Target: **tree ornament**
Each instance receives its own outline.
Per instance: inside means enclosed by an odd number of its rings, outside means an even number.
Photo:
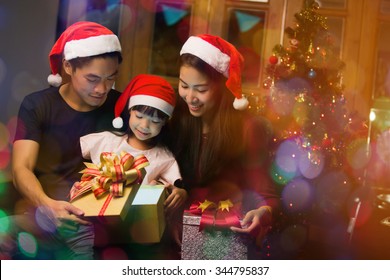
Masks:
[[[290,70],[294,71],[295,69],[296,71],[296,64],[297,63],[293,62],[290,67]]]
[[[294,47],[298,47],[299,41],[296,39],[294,38],[290,40],[290,44]]]
[[[331,147],[332,143],[332,141],[329,137],[327,133],[325,133],[322,140],[322,145],[324,148],[328,148]]]
[[[314,50],[313,44],[311,41],[308,49],[308,51],[310,54],[314,54],[315,52],[315,48]]]
[[[311,68],[308,74],[308,77],[312,79],[316,77],[317,73],[316,75],[316,72],[312,69]]]
[[[278,63],[278,57],[276,55],[272,55],[271,57],[270,55],[269,61],[271,65],[274,65]]]

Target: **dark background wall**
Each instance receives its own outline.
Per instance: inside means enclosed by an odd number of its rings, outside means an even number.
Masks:
[[[9,182],[11,180],[10,171],[10,162],[11,146],[14,130],[14,126],[19,106],[24,96],[31,92],[47,87],[47,77],[50,72],[48,60],[48,54],[54,42],[56,34],[59,0],[0,0],[0,209],[7,209],[11,202],[14,192]]]

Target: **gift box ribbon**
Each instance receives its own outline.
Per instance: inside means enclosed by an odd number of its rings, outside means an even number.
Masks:
[[[99,216],[103,215],[113,197],[119,197],[123,196],[123,189],[125,186],[142,182],[146,172],[144,168],[150,164],[144,155],[140,155],[134,158],[131,154],[125,152],[121,152],[120,155],[110,152],[103,152],[100,156],[100,163],[96,164],[85,162],[86,168],[79,173],[82,173],[81,181],[74,184],[71,189],[70,194],[70,201],[72,201],[86,193],[92,191],[95,197],[99,198],[106,194],[108,195],[104,204],[99,213]]]
[[[234,206],[234,205],[229,199],[227,200],[220,201],[217,203],[210,201],[206,199],[204,202],[198,202],[191,205],[189,210],[186,210],[186,212],[196,215],[200,215],[201,219],[199,227],[199,231],[201,231],[207,226],[212,226],[216,227],[227,228],[233,226],[241,228],[241,224],[239,218],[238,212]]]

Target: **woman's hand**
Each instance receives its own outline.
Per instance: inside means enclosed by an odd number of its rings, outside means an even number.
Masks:
[[[260,208],[247,212],[241,224],[242,228],[235,227],[231,227],[231,230],[235,232],[242,233],[250,234],[256,238],[256,245],[261,246],[262,241],[265,236],[271,228],[272,222],[272,212],[271,207],[267,206],[261,206]]]

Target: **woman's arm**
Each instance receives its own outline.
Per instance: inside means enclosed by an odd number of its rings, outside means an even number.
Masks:
[[[255,204],[254,207],[268,206],[274,209],[278,208],[280,205],[280,200],[277,188],[277,184],[273,181],[270,171],[272,160],[272,132],[266,119],[259,117],[251,117],[246,121],[244,128],[244,133],[245,149],[242,167],[244,184],[246,191],[250,193],[250,196]]]
[[[244,204],[244,208],[249,208],[249,211],[246,213],[242,222],[242,228],[234,227],[230,228],[235,232],[248,233],[256,237],[260,246],[261,241],[272,225],[272,216],[280,206],[280,199],[277,190],[277,185],[273,182],[269,172],[271,160],[271,146],[272,135],[267,126],[266,120],[254,117],[247,120],[245,124],[243,134],[245,146],[245,150],[242,162],[242,178],[244,186],[244,203],[249,203],[250,206]]]

